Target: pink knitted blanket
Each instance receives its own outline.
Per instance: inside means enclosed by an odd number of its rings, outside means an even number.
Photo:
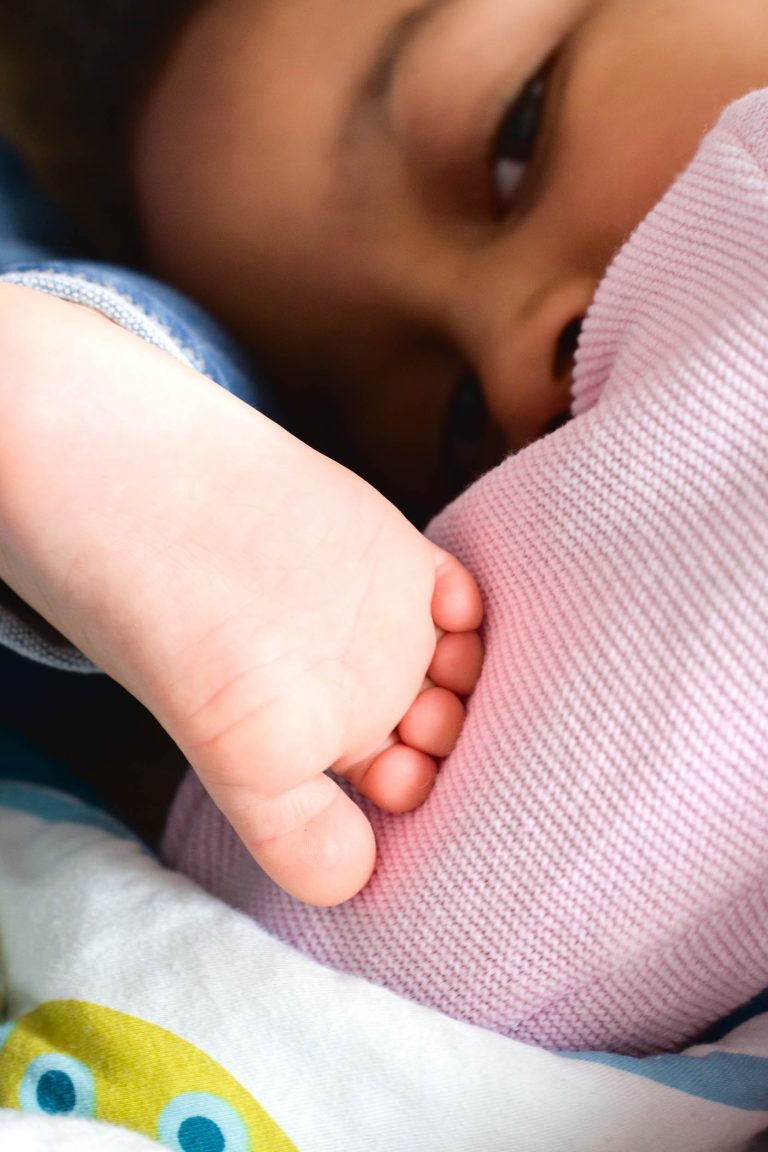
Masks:
[[[379,846],[378,870],[366,891],[339,909],[319,910],[294,903],[261,874],[191,775],[181,790],[165,839],[167,860],[283,938],[332,966],[358,973],[449,1014],[543,1046],[645,1053],[676,1047],[768,986],[768,93],[762,91],[729,108],[688,169],[624,247],[607,273],[585,325],[574,384],[574,421],[484,477],[435,521],[430,533],[465,562],[481,583],[487,608],[485,668],[458,748],[445,764],[434,794],[420,811],[397,819],[371,811]]]

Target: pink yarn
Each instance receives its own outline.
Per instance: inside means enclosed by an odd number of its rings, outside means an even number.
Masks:
[[[484,477],[435,521],[430,534],[464,561],[480,581],[487,608],[485,668],[459,746],[444,765],[435,793],[420,811],[397,819],[370,810],[380,852],[376,875],[363,893],[339,909],[310,909],[285,896],[259,871],[192,775],[181,788],[164,844],[169,862],[303,951],[464,1020],[547,1047],[647,1053],[676,1047],[768,986],[768,93],[762,91],[730,107],[692,164],[618,255],[599,290],[584,329],[573,392],[576,420]]]

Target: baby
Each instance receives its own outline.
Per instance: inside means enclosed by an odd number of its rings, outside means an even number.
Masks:
[[[538,0],[465,0],[428,4],[234,0],[202,8],[187,28],[147,104],[137,134],[137,180],[154,265],[259,343],[305,404],[300,382],[319,377],[360,461],[387,491],[415,474],[433,492],[443,452],[481,468],[503,446],[526,450],[489,475],[438,520],[431,534],[467,562],[486,594],[488,653],[463,736],[423,809],[395,819],[369,811],[381,849],[377,870],[364,892],[338,909],[299,906],[261,875],[191,779],[181,794],[165,841],[169,860],[303,950],[462,1018],[547,1046],[653,1052],[678,1046],[768,985],[765,745],[768,684],[759,651],[768,634],[768,541],[760,493],[767,495],[764,389],[742,344],[764,357],[766,281],[759,238],[768,228],[766,190],[749,168],[749,152],[765,134],[765,103],[739,112],[711,140],[677,194],[630,242],[592,303],[606,265],[689,161],[728,103],[767,83],[768,15],[762,3]],[[271,301],[263,317],[246,316],[250,291]],[[577,420],[532,446],[566,415],[573,397]],[[575,380],[573,350],[589,308]],[[456,391],[473,419],[456,420]],[[748,143],[727,151],[735,132]]]
[[[201,319],[187,317],[184,333],[167,331],[168,303],[159,291],[132,277],[47,265],[15,268],[0,286],[1,412],[0,574],[5,584],[148,707],[176,741],[265,868],[301,899],[335,903],[362,887],[374,866],[374,843],[369,824],[347,795],[324,772],[330,765],[380,803],[398,812],[421,802],[429,790],[437,762],[454,744],[464,716],[460,697],[471,691],[479,673],[481,605],[475,583],[456,561],[421,536],[395,508],[362,481],[190,369],[201,363],[188,338],[201,341]],[[74,308],[29,287],[91,306]],[[4,8],[7,34],[12,33],[13,13]],[[139,329],[160,351],[135,338]],[[101,311],[130,331],[104,321]],[[35,25],[26,9],[18,19]]]
[[[257,353],[288,399],[292,427],[331,426],[346,447],[345,460],[398,500],[434,506],[446,475],[468,477],[557,427],[569,415],[578,334],[609,261],[691,158],[705,131],[734,99],[767,84],[768,14],[760,0],[221,0],[200,4],[173,42],[142,102],[129,140],[137,219],[149,266],[203,303]],[[465,571],[407,532],[392,510],[350,476],[190,375],[88,317],[11,290],[3,343],[32,377],[19,417],[18,387],[2,411],[10,455],[0,520],[7,525],[2,574],[32,604],[148,704],[185,750],[214,798],[260,865],[291,894],[328,904],[351,894],[370,874],[369,826],[321,768],[358,766],[347,776],[391,812],[412,807],[433,780],[433,758],[449,751],[461,722],[455,698],[471,690],[478,672],[476,591]],[[707,924],[721,915],[731,893],[668,851],[681,837],[680,794],[658,824],[632,823],[639,808],[660,815],[653,802],[681,759],[670,753],[657,774],[615,770],[615,740],[608,753],[574,726],[567,700],[552,693],[559,683],[596,689],[628,672],[650,644],[671,685],[674,619],[649,611],[610,542],[628,531],[653,544],[662,601],[679,605],[680,571],[658,525],[657,489],[637,488],[650,521],[597,515],[573,496],[591,459],[611,468],[601,475],[620,486],[639,464],[629,449],[643,440],[625,399],[641,367],[676,380],[667,349],[659,263],[629,255],[592,312],[576,410],[583,415],[497,471],[436,530],[463,553],[489,593],[488,659],[473,717],[434,797],[417,815],[378,822],[382,866],[359,900],[337,911],[303,914],[242,857],[226,828],[187,785],[168,838],[169,855],[216,890],[257,913],[279,934],[340,965],[393,985],[438,1008],[552,1046],[670,1047],[761,989],[768,980],[764,939],[714,964],[711,933],[699,931],[702,890],[717,890]],[[109,431],[110,469],[90,446],[63,463],[64,487],[53,494],[40,478],[65,433],[68,443],[97,406],[100,429]],[[751,824],[755,803],[738,807],[751,852],[736,916],[724,935],[746,938],[759,890],[761,837]],[[417,617],[446,636],[420,638],[412,674],[369,724],[371,696],[391,679]],[[569,624],[593,596],[586,638],[611,657],[591,683],[590,645],[570,648]],[[564,647],[542,681],[517,681],[509,663]],[[46,423],[51,387],[36,387],[62,365],[77,384]],[[474,790],[478,765],[503,772],[491,805],[461,786],[464,768]],[[573,787],[574,766],[555,754],[588,748],[587,766],[600,768],[587,792]],[[676,933],[665,949],[642,951],[651,926],[669,922],[675,892]],[[530,721],[524,765],[543,768],[518,777],[509,728]],[[29,351],[40,325],[50,326],[54,360],[45,373]],[[505,523],[524,546],[543,539],[525,525],[548,529],[543,554],[505,551]],[[637,598],[648,626],[626,632],[616,607]],[[657,476],[677,457],[645,424]],[[633,307],[645,303],[654,340],[644,345],[629,322]],[[708,427],[700,400],[674,413],[680,427]],[[573,837],[588,802],[608,825],[590,822],[590,840]],[[306,647],[319,616],[341,640]],[[639,712],[629,731],[648,733],[664,711]],[[698,541],[718,502],[700,503],[692,539]],[[638,861],[650,825],[665,849]],[[613,737],[630,695],[618,694],[610,711]],[[401,743],[373,759],[379,741],[398,726]],[[567,821],[557,809],[558,789],[568,766]],[[529,574],[505,605],[516,564]],[[524,806],[528,786],[545,800],[533,815]],[[550,748],[553,730],[571,731],[569,744]],[[307,838],[300,830],[311,817],[328,823]],[[417,694],[426,667],[439,688]],[[123,479],[142,460],[142,473],[128,491]],[[505,563],[490,570],[487,550],[497,547]],[[504,911],[518,903],[528,919],[510,920]],[[81,347],[89,347],[93,371],[82,372]],[[703,753],[696,761],[708,786],[713,782]],[[713,619],[711,601],[696,602],[702,618]]]

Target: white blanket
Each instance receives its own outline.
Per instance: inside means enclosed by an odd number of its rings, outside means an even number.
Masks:
[[[348,975],[332,972],[275,940],[247,919],[163,867],[111,818],[62,792],[0,779],[0,931],[6,1024],[0,1025],[0,1106],[28,1113],[0,1112],[0,1149],[12,1152],[139,1152],[149,1137],[181,1152],[289,1152],[594,1152],[726,1152],[744,1148],[768,1123],[768,1014],[752,1016],[720,1041],[678,1055],[644,1059],[559,1056],[456,1021]]]

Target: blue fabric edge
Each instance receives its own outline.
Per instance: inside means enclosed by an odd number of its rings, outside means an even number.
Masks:
[[[68,822],[99,829],[120,840],[133,842],[148,851],[140,838],[109,812],[96,791],[80,780],[65,767],[18,733],[7,728],[0,728],[0,807],[34,816],[52,823]]]
[[[149,851],[140,839],[116,819],[103,810],[93,807],[72,795],[47,786],[7,778],[0,780],[0,807],[36,817],[49,823],[73,823],[81,826],[97,828],[117,839],[135,843],[145,851]]]
[[[768,1112],[768,1058],[731,1052],[711,1051],[701,1055],[673,1054],[641,1058],[602,1053],[559,1053],[563,1058],[597,1065],[638,1076],[674,1090],[715,1103],[750,1112]],[[768,1039],[768,1013],[764,1017],[766,1035]]]

